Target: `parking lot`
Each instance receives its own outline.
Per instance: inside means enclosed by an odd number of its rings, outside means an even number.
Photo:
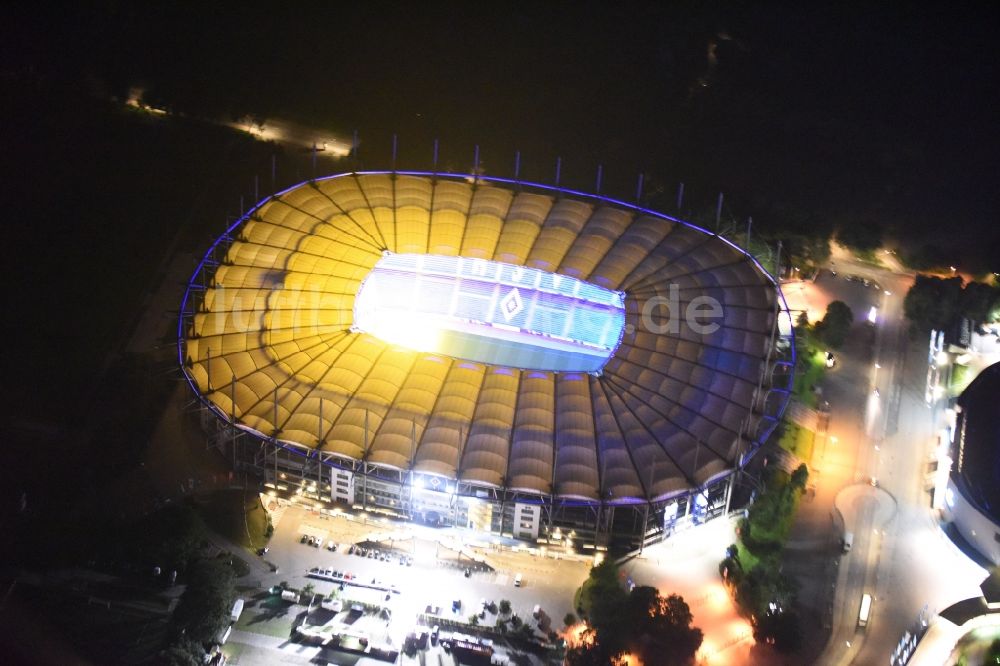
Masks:
[[[565,614],[572,611],[573,594],[588,574],[591,562],[578,556],[517,549],[490,540],[490,536],[452,528],[439,529],[394,522],[377,515],[319,512],[296,503],[265,502],[274,511],[275,530],[264,559],[278,569],[269,585],[284,581],[299,589],[310,583],[317,594],[337,593],[347,602],[356,601],[383,606],[391,610],[383,632],[390,645],[401,646],[425,616],[428,629],[442,619],[465,621],[475,612],[481,626],[493,627],[500,617],[499,602],[508,599],[512,613],[537,630],[539,621],[532,616],[536,606],[541,608],[545,629],[561,630]],[[439,645],[424,655],[434,661],[431,652],[441,650]],[[522,581],[519,587],[513,583],[520,572]],[[429,609],[439,614],[427,615]]]

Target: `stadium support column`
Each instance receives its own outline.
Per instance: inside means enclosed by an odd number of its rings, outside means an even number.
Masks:
[[[647,489],[647,501],[643,507],[643,520],[641,528],[639,554],[641,555],[643,551],[648,529],[648,523],[649,509],[654,499],[654,493],[653,486],[657,462],[654,458],[653,464],[650,470],[650,478],[649,485]]]
[[[317,499],[320,498],[322,490],[322,463],[320,447],[321,443],[321,433],[323,413],[323,400],[321,397],[319,403],[317,443],[316,451],[317,469]]]
[[[740,473],[740,453],[737,452],[736,468],[727,478],[726,497],[724,507],[724,515],[728,515],[730,510],[733,487],[738,474]]]
[[[231,409],[230,428],[231,438],[230,442],[233,456],[233,465],[235,469],[236,463],[235,438],[235,373],[231,379]]]
[[[416,439],[416,425],[414,419],[411,423],[411,452],[409,476],[409,487],[410,485],[408,507],[410,518],[412,521],[413,515],[414,474],[415,459]]]
[[[369,434],[369,427],[368,410],[365,410],[364,421],[364,452],[361,463],[363,507],[363,511],[367,511],[367,465]]]

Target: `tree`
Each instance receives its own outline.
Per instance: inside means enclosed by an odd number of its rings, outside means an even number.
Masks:
[[[477,614],[471,614],[469,617],[469,624],[473,626],[478,626],[479,624],[479,618]]]
[[[854,319],[853,313],[848,305],[842,301],[837,300],[830,303],[823,319],[815,325],[815,333],[827,344],[834,348],[839,348],[843,345]]]
[[[619,582],[617,566],[610,560],[606,560],[592,569],[588,579],[581,588],[580,605],[588,609],[588,621],[590,626],[589,645],[573,648],[567,656],[567,663],[575,665],[614,664],[625,652],[636,652],[645,663],[671,666],[691,663],[703,639],[702,630],[691,626],[692,615],[688,606],[679,595],[662,596],[654,587],[638,586],[627,594]]]
[[[582,585],[579,592],[579,604],[586,616],[591,617],[595,611],[595,606],[599,607],[598,612],[612,609],[623,600],[626,594],[618,580],[618,568],[612,560],[606,559],[600,564],[592,568],[589,577]]]
[[[128,552],[126,557],[152,566],[158,566],[165,571],[184,571],[202,548],[208,531],[200,515],[192,508],[184,504],[174,504],[157,511],[130,528],[124,546]]]
[[[961,314],[974,322],[979,323],[987,321],[992,307],[1000,297],[1000,292],[987,284],[976,282],[971,282],[963,289],[960,301],[960,310]]]
[[[308,598],[311,598],[315,590],[315,586],[311,583],[306,583],[301,589],[301,595],[302,595]]]
[[[205,559],[196,561],[191,567],[188,575],[187,587],[174,614],[174,622],[190,639],[206,643],[212,641],[226,625],[235,595],[235,576],[231,567],[216,559]]]
[[[985,665],[988,664],[995,664],[1000,663],[1000,639],[996,639],[991,644],[982,663]]]
[[[703,640],[703,633],[699,628],[691,626],[693,616],[687,603],[679,595],[673,594],[664,597],[653,587],[635,587],[628,599],[628,615],[631,625],[630,649],[639,655],[643,663],[667,666],[680,666],[691,663]]]
[[[830,258],[830,251],[829,236],[825,235],[813,236],[790,234],[784,236],[785,247],[793,266],[800,268],[803,272],[812,270],[824,264]]]
[[[801,646],[803,637],[799,620],[797,614],[793,611],[780,611],[778,612],[766,612],[759,616],[754,627],[754,636],[757,641],[770,643],[780,652],[787,653],[797,651]]]
[[[160,654],[158,662],[164,666],[201,666],[203,662],[202,658],[205,653],[203,649],[193,641],[189,640],[185,637],[181,636],[176,640]]]
[[[882,243],[882,229],[880,224],[871,218],[864,220],[853,220],[842,224],[837,231],[837,240],[844,245],[859,252],[871,252],[879,248]]]
[[[925,332],[933,329],[940,330],[951,324],[959,312],[962,295],[962,279],[958,277],[945,279],[924,275],[917,275],[914,283],[904,299],[904,314],[916,326],[917,330]]]
[[[563,617],[564,626],[569,627],[576,624],[577,620],[576,616],[572,613],[568,613]]]
[[[501,599],[498,606],[500,615],[506,615],[510,614],[511,610],[511,602],[506,599]]]
[[[743,577],[743,566],[739,556],[739,550],[736,544],[731,544],[726,551],[726,557],[719,563],[719,570],[720,574],[727,583],[732,586],[738,585],[741,581]]]
[[[809,474],[808,469],[805,463],[801,463],[791,474],[790,485],[794,490],[802,491],[805,489]]]

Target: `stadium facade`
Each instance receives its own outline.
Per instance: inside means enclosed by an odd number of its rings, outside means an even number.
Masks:
[[[1000,422],[995,415],[1000,393],[1000,363],[995,363],[982,371],[966,388],[956,401],[956,422],[950,447],[952,465],[945,493],[944,518],[954,524],[961,536],[995,566],[1000,565]]]
[[[240,218],[209,248],[187,286],[178,323],[178,362],[202,406],[206,428],[237,464],[256,470],[269,486],[435,524],[456,525],[550,543],[572,536],[576,544],[645,544],[727,512],[736,475],[776,427],[789,398],[795,360],[790,317],[776,282],[751,255],[724,238],[678,219],[623,202],[559,188],[505,179],[419,172],[356,172],[307,181],[265,199]]]

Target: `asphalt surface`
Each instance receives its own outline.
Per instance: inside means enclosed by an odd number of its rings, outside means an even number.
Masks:
[[[925,403],[926,342],[909,340],[901,303],[913,277],[858,261],[841,253],[834,257],[836,277],[825,271],[809,289],[811,304],[844,300],[856,315],[849,341],[839,353],[837,367],[824,379],[822,400],[829,402],[830,417],[827,432],[817,437],[812,480],[817,494],[798,517],[792,538],[826,544],[824,551],[837,569],[835,589],[828,591],[830,638],[818,664],[887,664],[904,631],[912,627],[925,608],[931,614],[969,595],[974,586],[975,569],[939,529],[928,490],[927,473],[939,412]],[[875,598],[867,627],[857,626],[861,598],[866,592]],[[848,553],[837,554],[845,530],[854,533],[853,547]],[[872,305],[878,309],[874,325],[866,320]]]

